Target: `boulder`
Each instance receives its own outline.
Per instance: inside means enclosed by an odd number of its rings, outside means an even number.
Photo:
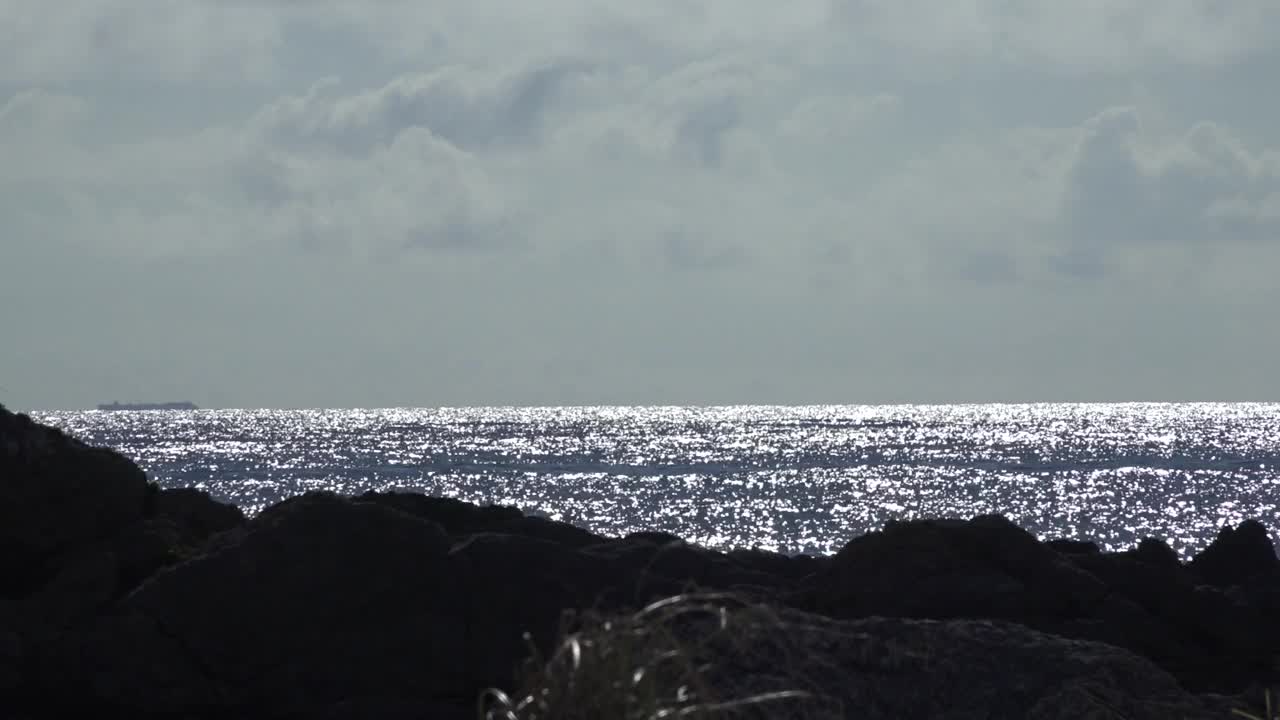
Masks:
[[[143,518],[147,493],[147,481],[144,473],[132,462],[112,451],[90,447],[56,430],[33,422],[29,417],[0,410],[0,499],[0,597],[17,597],[34,590],[59,571],[54,561],[58,555],[109,537]]]
[[[155,517],[171,521],[180,533],[179,541],[190,547],[198,547],[212,535],[240,526],[245,523],[246,517],[238,507],[216,501],[206,492],[193,488],[161,489],[157,488],[151,501],[150,514]]]
[[[117,613],[99,626],[81,655],[91,660],[77,669],[84,690],[105,706],[139,709],[155,706],[158,682],[169,711],[196,712],[213,703],[225,712],[305,713],[341,703],[349,698],[394,697],[427,701],[470,691],[464,659],[468,652],[467,598],[457,565],[449,557],[449,542],[439,526],[383,506],[352,502],[325,494],[309,494],[269,509],[243,527],[223,534],[205,553],[156,574],[121,602]],[[129,661],[113,665],[109,658],[126,656]]]
[[[1053,539],[1045,542],[1046,546],[1055,551],[1065,555],[1095,555],[1100,553],[1101,549],[1096,542],[1067,539]]]
[[[1189,567],[1207,583],[1221,587],[1247,584],[1261,579],[1274,580],[1280,576],[1280,562],[1268,531],[1260,522],[1251,519],[1243,522],[1236,528],[1225,526],[1220,530],[1214,541],[1192,559]]]
[[[518,509],[504,506],[479,506],[455,499],[429,496],[416,493],[386,493],[368,492],[358,496],[358,500],[386,506],[437,523],[452,537],[460,538],[479,533],[494,533],[523,536],[541,539],[576,548],[601,542],[602,538],[582,528],[536,516],[527,516]]]
[[[759,549],[737,549],[727,552],[728,557],[744,568],[790,581],[797,582],[825,567],[827,558],[804,555],[791,556]]]
[[[849,542],[831,559],[827,567],[804,582],[809,607],[834,617],[862,617],[872,615],[931,618],[1032,618],[1072,617],[1085,614],[1108,593],[1104,584],[1003,517],[984,516],[969,521],[927,520],[889,523],[883,531],[870,533]]]
[[[551,704],[541,716],[553,717],[594,704],[608,703],[601,716],[649,717],[659,704],[671,717],[698,701],[735,704],[733,717],[886,720],[902,718],[1073,720],[1084,718],[1115,720],[1217,719],[1228,716],[1230,701],[1188,694],[1171,676],[1141,657],[1105,644],[1067,640],[1006,622],[965,620],[943,621],[880,617],[846,621],[765,606],[736,604],[693,596],[627,616],[604,616],[587,621],[516,695],[537,694]],[[626,693],[635,683],[646,683],[644,692]]]
[[[520,662],[533,646],[546,653],[559,628],[565,611],[578,608],[612,609],[635,606],[634,582],[621,567],[600,556],[573,550],[548,540],[496,533],[479,533],[457,544],[450,553],[461,569],[461,582],[454,590],[466,606],[467,650],[457,660],[457,665],[471,668],[467,686],[478,692],[485,687],[509,684]]]
[[[16,611],[8,601],[0,599],[0,699],[11,696],[23,684],[25,660],[24,655],[24,645],[20,629],[20,623]]]

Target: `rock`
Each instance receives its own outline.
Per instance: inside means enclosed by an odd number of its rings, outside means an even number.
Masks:
[[[464,720],[476,720],[476,703],[474,699],[450,702],[433,701],[425,703],[419,699],[383,697],[351,698],[331,706],[301,715],[281,717],[275,720],[362,720]]]
[[[656,548],[642,567],[638,568],[638,577],[643,579],[641,594],[653,598],[688,592],[700,589],[715,589],[733,592],[747,592],[755,596],[768,595],[781,590],[783,582],[775,576],[742,567],[726,555],[678,541],[664,544]]]
[[[757,549],[737,549],[727,552],[728,557],[742,567],[761,573],[792,581],[799,581],[826,566],[826,558],[803,555],[793,556]]]
[[[86,549],[71,552],[69,557],[60,561],[58,572],[51,581],[38,591],[20,601],[20,612],[27,625],[27,633],[40,638],[32,624],[52,635],[68,626],[94,616],[109,605],[116,595],[118,587],[119,566],[115,554],[99,549]]]
[[[1090,541],[1084,541],[1065,539],[1054,539],[1046,542],[1045,544],[1048,548],[1065,555],[1095,555],[1100,553],[1101,551],[1097,543]]]
[[[683,539],[670,533],[661,531],[637,531],[629,534],[623,537],[622,542],[647,545],[658,547],[672,543],[684,543]]]
[[[353,499],[315,492],[281,502],[252,519],[196,490],[158,490],[131,462],[0,409],[0,704],[10,716],[41,718],[104,713],[180,717],[322,717],[399,716],[470,717],[480,689],[509,683],[530,645],[548,654],[565,613],[589,608],[616,614],[680,592],[708,590],[768,599],[777,612],[795,620],[783,635],[803,645],[753,645],[749,633],[725,665],[757,685],[794,665],[861,716],[1022,717],[1150,717],[1153,709],[1194,718],[1210,699],[1189,697],[1183,690],[1229,692],[1276,682],[1275,648],[1280,648],[1280,568],[1265,527],[1253,521],[1226,530],[1188,566],[1157,538],[1116,554],[1076,540],[1043,543],[1002,517],[901,522],[850,541],[831,558],[788,557],[761,551],[714,552],[658,531],[611,538],[515,510],[402,493],[369,493]],[[1160,672],[1120,648],[1140,653],[1160,666]]]
[[[164,692],[173,704],[214,699],[227,711],[253,709],[255,713],[309,712],[354,697],[387,696],[429,700],[465,689],[467,642],[466,609],[473,601],[460,591],[461,574],[448,556],[449,544],[440,527],[391,509],[367,503],[354,503],[324,494],[308,494],[265,511],[246,526],[223,535],[206,553],[154,575],[120,604],[129,627],[108,624],[104,636],[115,648],[97,642],[90,657],[105,658],[112,654],[133,654],[128,665],[94,667],[87,682],[105,704],[133,708],[151,707],[153,691],[130,676],[165,679],[171,686]],[[185,669],[174,678],[163,668],[180,655]],[[148,660],[135,647],[162,649]]]
[[[171,520],[180,532],[180,542],[191,547],[197,547],[214,534],[243,525],[246,520],[244,513],[236,506],[217,502],[206,492],[191,488],[157,490],[152,501],[152,514],[156,517]]]
[[[129,460],[109,450],[89,447],[51,428],[36,424],[27,417],[0,410],[0,445],[9,448],[0,458],[0,596],[17,597],[36,589],[58,571],[50,563],[56,555],[107,538],[142,519],[148,483],[143,472]]]
[[[602,538],[582,528],[534,516],[527,516],[516,508],[500,506],[478,506],[455,499],[428,496],[415,493],[384,493],[368,492],[358,496],[358,500],[391,507],[406,513],[437,523],[451,536],[458,538],[480,533],[495,533],[524,536],[548,540],[569,547],[577,548],[601,542]]]
[[[1274,652],[1277,624],[1255,597],[1240,592],[1233,598],[1220,589],[1196,585],[1197,577],[1172,556],[1164,543],[1144,542],[1137,550],[1074,558],[1075,562],[1106,585],[1111,593],[1106,603],[1089,617],[1058,626],[1041,626],[1064,635],[1106,641],[1145,655],[1174,674],[1187,688],[1197,691],[1237,691],[1253,680],[1269,676],[1265,667]],[[1141,610],[1116,613],[1120,599]]]
[[[519,695],[551,688],[553,704],[546,716],[583,707],[592,697],[576,695],[573,688],[630,687],[639,668],[655,679],[652,691],[638,696],[665,698],[677,704],[676,688],[684,684],[711,702],[735,702],[770,693],[803,692],[805,697],[784,697],[739,707],[733,717],[767,718],[778,717],[887,719],[910,718],[1025,718],[1032,720],[1095,718],[1139,720],[1226,718],[1229,706],[1221,699],[1196,697],[1183,690],[1171,676],[1140,657],[1105,644],[1066,640],[1010,623],[966,620],[939,621],[880,617],[848,621],[766,607],[728,605],[695,597],[632,616],[608,617],[587,624],[575,638],[576,659],[566,651],[545,665],[546,682],[519,689]],[[665,671],[647,659],[657,656],[678,658]],[[562,676],[574,664],[578,682],[569,686]],[[607,708],[619,717],[627,714],[620,705]]]
[[[1255,520],[1245,520],[1237,528],[1223,527],[1213,542],[1191,560],[1190,568],[1208,583],[1217,586],[1241,585],[1263,577],[1273,580],[1280,575],[1280,560],[1267,530],[1261,523]]]
[[[367,492],[354,498],[359,501],[393,508],[401,512],[436,523],[449,535],[454,536],[490,531],[495,526],[507,521],[522,519],[525,515],[515,508],[496,506],[479,506],[456,499],[430,496],[414,493],[395,492],[389,493]]]
[[[601,556],[571,550],[551,541],[494,533],[483,533],[472,536],[455,547],[450,554],[464,569],[465,583],[456,589],[466,604],[468,631],[464,664],[474,669],[467,686],[478,691],[484,687],[509,684],[519,662],[531,648],[523,636],[528,633],[534,646],[546,652],[558,631],[565,611],[577,608],[607,608],[633,607],[644,601],[634,596],[634,579],[628,578],[623,568]]]
[[[17,613],[7,602],[0,600],[0,699],[10,695],[20,687],[24,678],[24,652],[22,638],[19,631]]]
[[[156,619],[136,610],[116,610],[101,617],[81,634],[66,638],[51,654],[42,684],[33,689],[31,707],[40,707],[45,717],[69,717],[95,710],[112,709],[118,716],[187,717],[227,717],[235,695],[228,693],[225,682],[178,636]]]
[[[979,517],[967,522],[930,520],[890,523],[885,529],[850,541],[831,560],[829,566],[805,581],[810,608],[836,617],[860,617],[872,615],[941,618],[964,617],[988,618],[1073,617],[1088,613],[1108,592],[1101,582],[1002,517]]]
[[[149,518],[128,527],[101,545],[116,556],[119,568],[119,583],[122,593],[131,591],[161,568],[187,558],[194,552],[184,541],[184,535],[174,522],[166,518]]]
[[[1163,540],[1155,538],[1143,538],[1131,554],[1137,560],[1148,565],[1174,570],[1181,568],[1181,561],[1176,551]]]

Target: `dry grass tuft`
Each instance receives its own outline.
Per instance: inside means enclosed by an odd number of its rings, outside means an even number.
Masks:
[[[768,607],[723,594],[687,594],[657,602],[631,615],[613,616],[590,613],[567,616],[560,641],[550,658],[542,658],[535,647],[519,682],[520,692],[509,694],[493,688],[481,695],[479,716],[484,720],[632,720],[844,717],[840,706],[803,687],[802,679],[788,675],[789,658],[804,650],[788,640],[788,622]],[[735,672],[736,661],[749,657],[749,664],[759,666],[762,653],[773,671],[765,678],[756,673]]]
[[[1245,718],[1248,720],[1280,720],[1280,709],[1274,708],[1271,690],[1267,689],[1264,694],[1264,715],[1260,716],[1240,709],[1235,709],[1231,711],[1234,716]]]

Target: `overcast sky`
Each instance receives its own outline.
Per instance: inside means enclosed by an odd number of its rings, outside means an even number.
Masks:
[[[1273,0],[787,0],[333,0],[0,0],[0,402],[31,409],[90,407],[98,402],[187,399],[212,407],[811,403],[1126,400],[1280,400],[1280,73],[1280,4]]]

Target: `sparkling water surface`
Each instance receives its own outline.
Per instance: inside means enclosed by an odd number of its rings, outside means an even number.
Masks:
[[[408,490],[484,503],[508,504],[610,535],[660,529],[713,548],[759,547],[787,552],[827,553],[892,519],[1001,513],[1040,536],[1088,539],[1115,550],[1148,536],[1164,537],[1184,556],[1205,546],[1221,526],[1257,517],[1276,530],[1280,474],[1280,404],[1204,404],[1065,404],[926,406],[480,408],[351,410],[237,410],[33,413],[35,417],[94,444],[110,446],[135,460],[163,487],[199,487],[252,513],[289,496],[320,489],[349,494],[372,490]]]

